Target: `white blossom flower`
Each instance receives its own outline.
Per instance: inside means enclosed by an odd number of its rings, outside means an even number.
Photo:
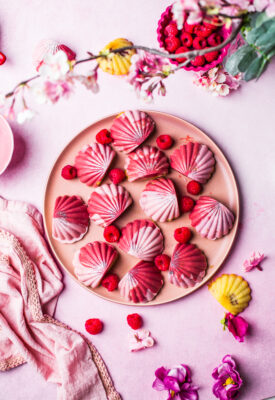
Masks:
[[[31,120],[34,116],[35,114],[36,113],[28,108],[24,108],[23,111],[19,112],[17,115],[17,122],[20,124],[22,124],[29,120]]]
[[[63,78],[70,69],[70,67],[66,53],[62,51],[59,51],[54,54],[49,53],[45,55],[44,59],[43,60],[43,64],[40,68],[39,70],[41,77],[46,79],[53,80],[58,80]]]

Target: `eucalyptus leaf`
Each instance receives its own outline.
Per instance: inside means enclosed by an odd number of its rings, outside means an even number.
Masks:
[[[248,50],[241,60],[238,65],[238,69],[240,72],[244,72],[248,69],[250,65],[253,61],[254,59],[258,57],[256,52],[251,46],[249,52]]]
[[[254,18],[254,22],[252,26],[252,27],[256,27],[256,28],[260,26],[262,24],[267,20],[271,18],[265,13],[267,12],[261,12],[263,13],[258,13],[252,14]]]
[[[241,61],[247,54],[251,52],[251,46],[247,45],[241,47],[227,59],[225,66],[226,71],[232,75],[234,76],[240,72],[238,67]]]
[[[274,22],[270,27],[268,31],[257,39],[255,43],[256,46],[260,48],[261,51],[268,52],[274,47],[275,47],[275,19]]]
[[[247,33],[246,37],[246,41],[250,44],[256,45],[257,40],[260,40],[261,37],[268,33],[271,28],[273,32],[273,30],[275,25],[275,19],[273,18],[266,21],[259,26],[252,29]]]
[[[249,81],[256,78],[259,78],[260,76],[264,70],[268,62],[264,57],[258,57],[254,59],[254,60],[250,65],[246,71],[243,78],[245,81]]]

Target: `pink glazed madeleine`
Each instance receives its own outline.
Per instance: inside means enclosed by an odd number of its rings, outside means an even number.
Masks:
[[[133,182],[137,180],[155,177],[162,176],[167,174],[169,169],[169,163],[167,158],[163,152],[159,150],[155,147],[149,146],[145,146],[128,155],[125,164],[126,176],[127,174],[129,182]]]
[[[77,175],[81,181],[89,186],[96,186],[100,185],[115,156],[115,152],[110,146],[96,143],[90,145],[86,145],[77,155],[75,159],[75,166],[77,170]]]
[[[148,220],[136,220],[129,223],[121,230],[121,237],[118,244],[120,249],[129,254],[140,259],[147,261],[152,261],[158,255],[162,253],[164,244],[163,236],[160,229],[152,222]]]
[[[120,151],[122,151],[125,153],[130,153],[143,143],[153,131],[155,128],[155,123],[151,117],[146,113],[142,111],[136,110],[131,111],[127,111],[123,112],[116,117],[111,127],[111,137],[112,137],[114,146]]]
[[[77,241],[82,239],[88,230],[89,222],[89,217],[87,207],[83,201],[79,196],[64,196],[60,196],[56,199],[55,204],[52,226],[52,237],[62,243],[73,243]]]
[[[178,217],[179,217],[180,213],[177,195],[174,185],[171,179],[159,178],[148,182],[140,197],[140,205],[143,210],[147,216],[152,218],[152,220],[157,221],[163,222],[170,221]]]
[[[130,270],[121,280],[119,284],[120,295],[127,301],[131,301],[135,303],[145,303],[151,301],[158,293],[162,287],[164,282],[162,276],[160,272],[152,262],[144,261],[140,261],[140,262],[130,269]]]
[[[88,211],[91,219],[98,225],[105,227],[111,224],[130,206],[132,202],[132,198],[128,192],[122,185],[117,185],[113,184],[105,184],[100,187],[96,188],[92,193],[89,199],[88,204]]]
[[[171,167],[180,173],[200,183],[206,183],[211,176],[214,170],[215,164],[215,160],[212,152],[206,145],[197,143],[189,142],[188,144],[184,144],[174,151],[170,157],[170,161]]]
[[[87,244],[76,251],[73,260],[74,271],[79,281],[80,281],[86,286],[90,286],[92,289],[98,286],[105,275],[114,263],[118,255],[117,251],[113,246],[106,243],[102,242],[95,241],[95,242]]]
[[[197,201],[195,206],[193,210],[189,215],[192,225],[201,236],[207,238],[211,240],[215,240],[220,238],[228,234],[232,227],[235,219],[234,214],[224,205],[213,198],[206,196],[201,196]]]

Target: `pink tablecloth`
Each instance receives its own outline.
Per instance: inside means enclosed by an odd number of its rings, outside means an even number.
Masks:
[[[220,145],[231,162],[239,182],[242,205],[241,229],[232,253],[221,271],[227,273],[240,273],[243,260],[254,250],[260,250],[267,254],[263,272],[255,271],[246,275],[253,289],[253,300],[244,315],[251,325],[251,334],[243,344],[236,342],[230,334],[223,332],[219,321],[223,315],[222,307],[214,300],[205,287],[183,300],[163,306],[148,308],[126,307],[104,301],[84,290],[65,274],[64,279],[66,288],[59,301],[56,317],[83,333],[85,320],[92,317],[100,317],[105,323],[104,333],[92,339],[107,363],[118,389],[126,400],[150,400],[166,398],[164,393],[155,392],[151,387],[155,370],[158,366],[185,363],[191,366],[194,382],[200,386],[200,400],[212,400],[211,387],[212,383],[211,372],[225,354],[230,353],[236,358],[245,382],[240,400],[259,400],[275,394],[275,333],[274,288],[275,272],[273,259],[275,251],[274,218],[274,202],[275,188],[274,165],[275,145],[274,80],[275,66],[274,61],[258,83],[245,84],[239,91],[227,98],[215,98],[193,86],[191,73],[182,72],[171,78],[167,84],[168,93],[166,97],[157,99],[153,105],[147,105],[139,101],[124,81],[104,74],[100,75],[101,91],[96,96],[80,88],[72,98],[57,105],[37,107],[40,115],[27,125],[12,124],[15,133],[16,151],[11,167],[0,179],[0,194],[7,198],[20,199],[32,202],[42,210],[45,183],[53,162],[67,142],[76,134],[98,118],[128,108],[146,108],[169,112],[184,118],[200,127]],[[78,50],[79,56],[85,56],[86,50],[98,50],[110,40],[117,37],[126,37],[135,42],[150,45],[157,45],[155,30],[158,17],[170,1],[86,0],[57,2],[53,0],[43,1],[15,0],[11,2],[0,0],[1,28],[0,49],[6,53],[9,61],[0,68],[2,92],[11,89],[17,81],[30,75],[32,49],[40,38],[56,38]],[[47,384],[27,365],[1,375],[0,384],[1,400],[54,399],[56,388]],[[139,311],[144,318],[145,324],[157,340],[157,344],[153,349],[131,355],[127,348],[127,337],[129,330],[125,321],[126,314]]]

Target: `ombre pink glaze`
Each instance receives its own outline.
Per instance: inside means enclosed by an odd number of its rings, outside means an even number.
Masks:
[[[177,244],[174,250],[169,268],[168,278],[171,283],[177,286],[185,288],[192,287],[197,283],[201,281],[206,274],[207,262],[206,258],[202,251],[194,244]]]
[[[12,131],[8,123],[4,117],[0,115],[0,175],[5,171],[9,164],[11,160],[14,148],[14,144],[13,135]]]
[[[152,218],[152,220],[157,221],[163,222],[170,221],[178,217],[179,217],[180,213],[177,195],[172,179],[162,178],[158,178],[160,179],[155,179],[147,183],[147,184],[141,195],[139,202],[142,209],[147,216]]]
[[[136,220],[127,224],[121,231],[121,237],[118,244],[120,249],[129,254],[133,256],[141,259],[147,261],[152,261],[158,255],[162,253],[164,244],[163,236],[160,229],[152,222],[144,219],[145,220]]]
[[[168,174],[169,166],[168,160],[164,153],[155,147],[151,146],[143,146],[143,147],[128,155],[126,159],[125,166],[126,173],[128,178],[129,182],[133,182],[137,180],[155,177],[164,175]]]
[[[214,171],[215,163],[214,155],[213,154],[206,145],[200,144],[196,142],[190,142],[187,144],[182,146],[174,151],[170,157],[170,164],[172,168],[184,175],[188,177],[201,183],[206,183],[209,179]]]
[[[228,234],[233,225],[235,217],[233,213],[224,205],[213,198],[208,196],[201,196],[197,201],[195,206],[193,210],[189,215],[192,225],[201,236],[209,239],[214,240],[218,239]]]
[[[166,8],[166,9],[162,14],[158,22],[157,33],[157,39],[159,43],[161,48],[165,49],[165,45],[164,38],[165,40],[164,30],[166,26],[172,19],[171,5]],[[191,65],[191,64],[182,68],[189,71],[196,71],[194,72],[202,71],[206,71],[212,68],[221,63],[223,59],[226,55],[228,51],[230,44],[229,44],[220,50],[221,53],[217,59],[212,62],[205,65],[201,67],[195,67]],[[219,34],[223,37],[224,41],[230,34],[233,27],[227,28],[223,26],[219,31]],[[178,61],[170,59],[170,62],[177,65],[179,64]]]
[[[132,202],[132,198],[126,189],[122,186],[111,183],[112,184],[105,184],[100,187],[96,188],[92,193],[89,199],[88,204],[88,210],[91,220],[95,222],[95,224],[100,226],[105,227],[109,225],[113,222],[129,207]]]
[[[151,117],[146,113],[142,111],[138,110],[129,110],[120,114],[114,121],[110,129],[112,137],[114,141],[113,144],[118,150],[126,153],[130,153],[134,150],[145,141],[155,128],[155,123]]]
[[[96,241],[92,243],[88,243],[84,246],[77,250],[74,256],[73,262],[74,270],[76,276],[85,286],[89,286],[93,288],[97,287],[100,283],[102,279],[107,272],[111,267],[115,261],[118,255],[117,251],[113,246],[103,242]]]
[[[125,299],[129,301],[133,301],[135,303],[146,302],[150,301],[155,297],[162,287],[164,282],[162,276],[160,272],[155,266],[152,262],[144,261],[140,261],[140,262],[130,269],[130,270],[121,280],[119,284],[119,288],[121,296]]]
[[[83,201],[79,196],[60,196],[56,199],[54,212],[53,219],[53,238],[57,240],[62,243],[73,243],[77,241],[82,239],[88,230],[89,222],[89,217],[87,207]]]

